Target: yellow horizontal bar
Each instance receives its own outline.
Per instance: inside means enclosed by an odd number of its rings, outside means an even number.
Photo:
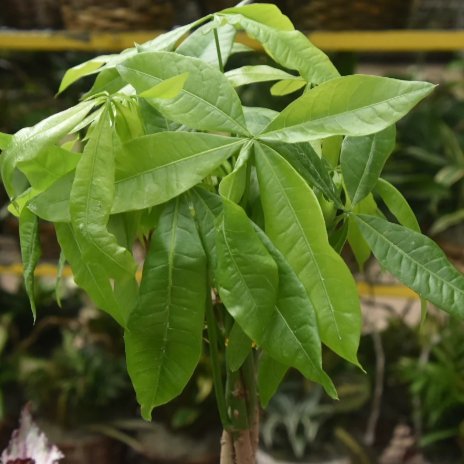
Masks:
[[[361,281],[357,282],[357,287],[359,295],[367,297],[367,296],[374,297],[390,297],[394,298],[415,299],[419,299],[419,295],[415,292],[407,287],[400,284],[373,284]]]
[[[57,274],[57,266],[52,264],[47,264],[39,264],[35,270],[35,277],[47,277],[56,278]],[[23,266],[20,264],[12,264],[10,265],[0,265],[0,275],[4,274],[15,275],[23,275]],[[65,266],[63,270],[63,277],[72,277],[72,271],[69,266]]]
[[[326,51],[400,52],[439,51],[455,51],[464,50],[464,30],[447,31],[443,30],[388,30],[386,31],[347,31],[333,32],[317,31],[308,34],[309,39],[317,46]],[[86,51],[90,52],[107,51],[119,51],[132,46],[136,43],[142,43],[159,35],[163,31],[145,31],[114,33],[99,32],[91,33],[80,33],[65,31],[27,31],[5,30],[0,32],[0,50],[33,51]],[[241,32],[238,37],[239,41],[255,48],[259,48],[258,44]]]
[[[163,31],[112,33],[82,33],[62,31],[19,31],[8,30],[4,31],[0,31],[0,50],[31,51],[80,51],[85,52],[112,51],[117,52],[130,47],[133,47],[135,43],[143,43],[161,34]]]
[[[351,31],[329,32],[315,32],[309,35],[310,40],[317,46],[326,51],[353,51],[376,52],[407,52],[430,51],[458,51],[464,49],[464,30],[388,30],[386,31]]]
[[[364,282],[357,282],[358,293],[362,296],[391,297],[396,298],[419,299],[418,295],[413,291],[406,287],[401,285],[375,285]],[[57,269],[56,265],[43,263],[38,265],[35,271],[36,277],[43,277],[56,278],[57,274]],[[23,267],[21,264],[14,264],[10,265],[0,265],[0,274],[22,275]],[[63,277],[72,277],[72,271],[69,266],[65,266],[63,270]],[[140,281],[141,275],[141,271],[136,274]]]

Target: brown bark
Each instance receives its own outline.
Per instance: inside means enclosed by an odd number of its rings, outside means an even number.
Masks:
[[[238,432],[234,438],[234,444],[235,464],[255,464],[256,461],[255,456],[257,451],[253,449],[251,436],[253,431],[249,429]]]
[[[220,464],[234,464],[234,452],[232,436],[230,432],[224,429],[221,438],[221,445]]]
[[[252,427],[253,428],[234,432],[224,429],[221,440],[221,451],[220,464],[256,464],[256,455],[258,443],[258,423],[256,420]]]

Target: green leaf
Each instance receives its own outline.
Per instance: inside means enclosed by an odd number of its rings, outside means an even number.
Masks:
[[[251,84],[286,79],[297,79],[297,77],[292,75],[285,71],[266,65],[249,65],[227,71],[225,74],[231,84],[235,87]]]
[[[128,314],[128,308],[122,306],[113,293],[113,289],[112,282],[99,263],[82,259],[82,250],[76,238],[73,230],[71,224],[61,223],[55,223],[55,227],[57,235],[58,241],[65,256],[72,269],[75,282],[85,290],[98,307],[107,312],[123,327],[126,325]]]
[[[218,57],[214,35],[214,31],[211,27],[211,22],[198,28],[187,37],[176,50],[177,53],[187,56],[195,57],[217,68],[219,66]],[[236,34],[236,30],[231,26],[226,24],[215,28],[218,35],[221,56],[224,66],[227,61],[231,53]]]
[[[75,169],[81,157],[81,155],[62,148],[55,145],[43,149],[35,158],[24,161],[18,162],[18,166],[28,179],[34,190],[38,192],[44,191],[62,177]]]
[[[400,224],[417,232],[421,232],[420,227],[416,217],[413,211],[404,197],[394,186],[384,179],[379,179],[375,187],[374,192],[376,194],[383,200],[389,210],[396,218]]]
[[[365,239],[382,266],[394,275],[403,283],[415,291],[422,297],[455,316],[464,318],[464,277],[447,259],[442,250],[430,238],[403,226],[391,223],[381,218],[367,215],[356,215],[355,218]]]
[[[384,77],[361,75],[337,77],[310,90],[294,101],[277,116],[264,131],[260,138],[264,140],[278,140],[291,143],[314,140],[336,135],[360,136],[378,132],[393,124],[410,110],[421,100],[431,92],[435,86],[427,82],[403,81]]]
[[[59,308],[62,308],[61,295],[62,297],[62,287],[61,289],[62,284],[63,272],[65,267],[66,261],[65,255],[64,254],[62,250],[60,253],[57,269],[55,285],[55,299]]]
[[[231,15],[239,14],[249,19],[278,30],[290,31],[294,30],[294,26],[288,17],[282,13],[280,9],[275,4],[254,4],[250,5],[238,6],[225,9],[219,12],[220,15],[224,14]]]
[[[239,206],[229,201],[224,199],[223,219],[219,225],[216,245],[218,260],[215,275],[220,297],[228,311],[246,334],[250,338],[260,345],[265,338],[269,325],[272,321],[278,283],[278,272],[276,264],[258,237],[250,220]]]
[[[233,45],[231,52],[231,55],[242,53],[252,53],[255,51],[254,48],[251,47],[247,45],[241,43],[235,42]]]
[[[222,179],[219,185],[219,191],[220,195],[236,203],[239,203],[246,189],[247,177],[247,167],[250,154],[250,144],[246,144],[242,149],[235,164],[233,171]]]
[[[207,15],[189,24],[184,25],[180,27],[177,27],[168,32],[161,34],[155,38],[142,44],[137,47],[138,52],[153,51],[169,51],[173,50],[179,41],[192,29],[211,19],[211,15]]]
[[[304,80],[311,83],[318,84],[339,76],[338,72],[327,56],[319,49],[313,45],[303,33],[293,30],[279,30],[246,17],[242,14],[228,14],[225,18],[231,24],[244,29],[249,36],[262,44],[264,49],[272,59],[285,68],[295,70],[299,73]]]
[[[247,126],[250,132],[254,135],[261,133],[262,131],[279,112],[266,108],[260,107],[243,107],[245,117]]]
[[[111,278],[124,279],[135,278],[136,265],[131,252],[118,245],[115,237],[107,231],[107,226],[112,207],[114,195],[114,159],[117,148],[110,119],[109,109],[102,114],[90,136],[77,167],[70,195],[70,210],[72,224],[75,232],[75,236],[81,247],[82,259],[99,264]]]
[[[78,141],[84,142],[87,136],[87,132],[93,123],[98,120],[105,109],[104,105],[99,107],[99,108],[92,112],[86,117],[81,120],[79,124],[76,125],[69,134],[74,136],[74,143]],[[86,134],[82,140],[78,137],[79,131],[86,131]]]
[[[120,76],[115,67],[130,57],[144,51],[171,51],[185,34],[192,28],[208,19],[207,17],[198,20],[193,23],[178,27],[166,33],[158,35],[157,37],[140,45],[124,50],[120,53],[111,55],[105,55],[95,58],[89,61],[96,61],[100,60],[106,63],[101,67],[92,73],[99,72],[96,80],[90,91],[86,95],[86,97],[97,94],[101,92],[115,93],[125,86],[125,82]]]
[[[13,137],[12,135],[0,132],[0,150],[5,150],[11,141]]]
[[[379,132],[368,136],[358,137],[346,137],[343,142],[341,153],[341,166],[344,182],[351,200],[352,207],[354,206],[373,190],[379,178],[385,163],[395,147],[396,132],[394,124]]]
[[[134,138],[140,137],[146,134],[145,132],[143,118],[140,107],[134,100],[131,99],[120,102],[116,100],[113,103],[113,110],[116,114],[114,116],[114,126],[119,139],[123,143]]]
[[[131,58],[117,67],[121,76],[140,93],[169,78],[188,72],[190,75],[179,95],[174,99],[167,102],[163,100],[155,100],[151,102],[165,117],[197,130],[225,131],[244,135],[248,135],[240,101],[238,96],[226,77],[218,70],[205,63],[199,59],[166,52],[145,52]]]
[[[190,73],[186,72],[176,76],[174,76],[159,83],[139,94],[141,97],[150,99],[151,98],[172,99],[178,96],[182,90],[187,79]]]
[[[329,241],[333,249],[339,254],[341,254],[347,239],[348,231],[348,221],[346,220],[336,228],[332,231],[329,237]]]
[[[339,197],[336,187],[330,175],[331,168],[325,160],[319,157],[309,143],[284,144],[282,143],[272,143],[267,146],[285,158],[300,175],[309,185],[318,189],[330,200],[340,207],[342,206]]]
[[[436,182],[445,186],[449,187],[462,180],[464,176],[464,167],[457,165],[450,165],[444,167],[437,172],[434,178]]]
[[[67,223],[71,221],[69,206],[69,200],[72,186],[75,174],[75,170],[59,179],[46,190],[44,192],[34,196],[29,202],[28,207],[35,214],[42,219],[55,223],[60,222]]]
[[[334,169],[339,165],[339,161],[341,149],[342,144],[344,137],[339,135],[326,138],[320,141],[320,146],[321,156],[328,162],[330,166]],[[316,153],[319,152],[315,149]]]
[[[125,335],[127,366],[145,419],[150,421],[153,408],[169,401],[180,394],[193,373],[201,354],[207,286],[206,259],[196,228],[195,223],[184,198],[179,197],[167,204],[160,218],[158,226],[152,237],[149,251],[144,266],[138,303],[130,317]]]
[[[3,160],[1,168],[1,172],[4,185],[11,199],[21,193],[14,188],[13,181],[13,175],[18,163],[31,161],[38,156],[45,150],[56,143],[65,135],[72,130],[91,109],[95,104],[92,102],[82,102],[74,107],[46,118],[34,126],[22,129],[15,134],[8,147],[4,152],[2,156]]]
[[[261,347],[280,364],[297,368],[306,377],[311,380],[322,384],[327,393],[333,398],[338,397],[334,385],[322,368],[321,342],[318,329],[315,310],[304,287],[284,257],[276,248],[264,232],[256,228],[259,236],[268,251],[277,264],[279,276],[279,285],[272,323],[268,326],[265,339],[261,342]]]
[[[10,202],[7,209],[13,215],[18,218],[21,214],[23,209],[28,206],[29,202],[37,196],[40,192],[37,191],[31,188],[29,188],[20,195]]]
[[[211,273],[215,271],[217,264],[216,241],[216,219],[222,212],[222,200],[217,194],[212,193],[201,187],[195,187],[189,191],[190,198],[192,202],[195,213],[195,217],[204,249],[208,258],[208,266]]]
[[[125,213],[111,215],[107,226],[110,233],[115,236],[118,244],[126,249],[131,250],[139,232],[141,219],[142,215],[142,211],[134,211]]]
[[[107,90],[111,94],[116,92],[124,86],[124,81],[115,78],[119,76],[115,69],[115,66],[131,56],[135,55],[137,52],[136,48],[132,47],[118,53],[98,56],[67,70],[61,83],[59,93],[63,91],[70,85],[82,77],[94,74],[98,75],[90,91],[83,97],[85,98]],[[108,88],[112,87],[110,92]]]
[[[176,131],[183,126],[168,120],[157,110],[151,105],[146,101],[141,99],[138,102],[137,108],[141,119],[144,126],[145,134],[148,135],[159,132],[166,131]]]
[[[152,231],[156,228],[159,221],[159,218],[163,209],[163,205],[159,205],[154,207],[148,208],[140,211],[139,220],[139,224],[137,228],[137,234],[139,238],[150,237]],[[129,215],[132,213],[128,213]]]
[[[111,95],[116,93],[124,87],[126,83],[121,77],[119,73],[116,68],[106,68],[100,71],[94,83],[91,88],[83,97],[88,98],[101,93],[107,93]]]
[[[61,81],[58,93],[59,94],[61,93],[72,84],[78,80],[82,77],[90,75],[94,73],[105,64],[108,60],[110,56],[100,56],[87,61],[86,61],[71,68],[66,71]]]
[[[307,84],[305,80],[300,78],[294,78],[292,79],[288,79],[282,80],[274,84],[270,89],[271,95],[276,96],[282,96],[290,94],[299,90]]]
[[[280,363],[263,352],[260,357],[258,365],[258,370],[257,379],[260,402],[263,408],[267,407],[271,399],[277,391],[279,386],[288,370],[288,366]]]
[[[265,218],[266,233],[285,258],[302,283],[317,314],[320,335],[323,342],[338,354],[357,365],[356,354],[360,338],[361,318],[359,301],[356,286],[351,273],[341,258],[332,248],[329,243],[321,209],[314,193],[287,161],[265,145],[257,144],[255,148],[255,158]]]
[[[26,208],[24,208],[19,218],[19,231],[21,254],[24,270],[23,269],[25,289],[28,295],[34,320],[36,320],[36,310],[34,289],[35,287],[35,282],[34,271],[39,261],[41,254],[41,250],[39,238],[39,229],[38,218]]]
[[[231,156],[239,151],[245,140],[210,134],[183,132],[170,132],[166,131],[145,136],[134,140],[124,145],[122,155],[117,159],[116,176],[116,189],[112,212],[114,213],[144,208],[163,203],[179,195],[198,183]]]
[[[228,337],[227,341],[226,352],[227,368],[233,372],[236,372],[242,366],[252,349],[252,342],[250,339],[240,327],[237,323],[234,323]]]
[[[117,157],[115,192],[111,210],[112,214],[149,207],[166,202],[197,184],[227,159],[239,151],[245,140],[208,134],[166,131],[139,138],[127,143],[123,148],[123,154]],[[74,173],[70,173],[53,184],[49,189],[32,200],[29,207],[39,217],[54,222],[70,222],[69,199]],[[177,140],[175,144],[172,143],[173,137]],[[139,153],[144,153],[145,157],[140,157]]]
[[[429,231],[429,235],[436,235],[446,230],[451,227],[458,225],[464,221],[464,209],[459,209],[451,213],[440,216],[432,225]]]
[[[347,239],[352,250],[360,270],[362,272],[366,261],[368,260],[371,254],[371,249],[364,239],[355,220],[350,215],[348,218],[348,224]],[[371,194],[361,200],[353,209],[354,214],[366,214],[375,215],[377,211],[377,205]]]

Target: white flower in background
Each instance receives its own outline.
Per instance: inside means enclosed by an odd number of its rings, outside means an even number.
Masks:
[[[57,464],[64,456],[60,450],[55,446],[49,444],[45,435],[34,422],[31,415],[28,407],[26,405],[21,414],[19,429],[15,430],[13,433],[8,446],[3,452],[0,459],[1,464]]]

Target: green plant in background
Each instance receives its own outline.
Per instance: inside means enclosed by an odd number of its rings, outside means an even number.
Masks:
[[[340,402],[328,402],[320,385],[306,382],[306,386],[300,382],[290,381],[285,382],[270,401],[263,420],[261,434],[264,444],[268,449],[284,451],[286,447],[290,447],[291,453],[296,459],[301,459],[309,452],[313,453],[322,448],[320,435],[326,424],[337,415],[351,413],[358,410],[365,404],[369,397],[369,383],[367,377],[360,374],[341,377],[336,382]],[[332,448],[331,452],[336,452]]]
[[[39,410],[43,417],[63,427],[73,427],[98,421],[105,417],[114,415],[115,406],[127,395],[129,383],[123,362],[109,352],[108,348],[100,346],[96,341],[85,340],[79,332],[64,328],[62,345],[57,347],[48,359],[24,355],[19,361],[20,381],[24,388],[27,396]]]
[[[422,223],[427,224],[431,234],[437,234],[464,221],[464,132],[462,124],[462,115],[464,108],[462,81],[452,81],[440,86],[430,98],[421,103],[413,115],[409,115],[400,122],[398,129],[398,146],[395,153],[386,164],[384,176],[402,190],[407,199],[413,204]]]
[[[416,358],[405,357],[399,361],[398,367],[401,378],[407,382],[416,410],[417,423],[416,427],[421,433],[421,446],[429,446],[450,438],[458,439],[462,442],[464,438],[464,422],[462,418],[464,410],[464,349],[461,341],[464,328],[462,321],[455,320],[445,325],[436,318],[430,318],[420,340],[421,346],[421,355]]]
[[[152,409],[179,396],[191,377],[201,356],[203,336],[207,338],[218,407],[224,429],[221,462],[253,463],[258,438],[257,397],[266,406],[290,365],[318,384],[332,397],[338,396],[321,363],[321,342],[355,366],[361,328],[360,305],[353,276],[338,253],[348,241],[361,265],[372,251],[382,265],[423,297],[457,317],[463,317],[464,279],[432,241],[420,233],[415,217],[403,197],[391,184],[378,178],[395,141],[394,123],[434,89],[432,84],[361,75],[341,77],[326,56],[306,39],[274,5],[259,4],[226,9],[118,54],[98,57],[66,72],[60,92],[84,75],[96,74],[95,83],[79,104],[13,135],[1,135],[3,183],[11,199],[10,211],[18,216],[26,283],[35,316],[33,271],[41,253],[36,231],[39,219],[53,221],[64,258],[72,267],[76,282],[125,329],[127,366],[145,419],[151,419]],[[276,80],[283,87],[304,84],[304,93],[281,111],[243,106],[234,86]],[[244,49],[235,43],[237,30],[242,30],[262,44],[265,51],[279,66],[297,72],[296,76],[268,65],[224,70],[231,55]],[[149,243],[139,287],[132,249],[135,240]],[[374,198],[381,198],[396,221],[387,221],[378,209]]]

